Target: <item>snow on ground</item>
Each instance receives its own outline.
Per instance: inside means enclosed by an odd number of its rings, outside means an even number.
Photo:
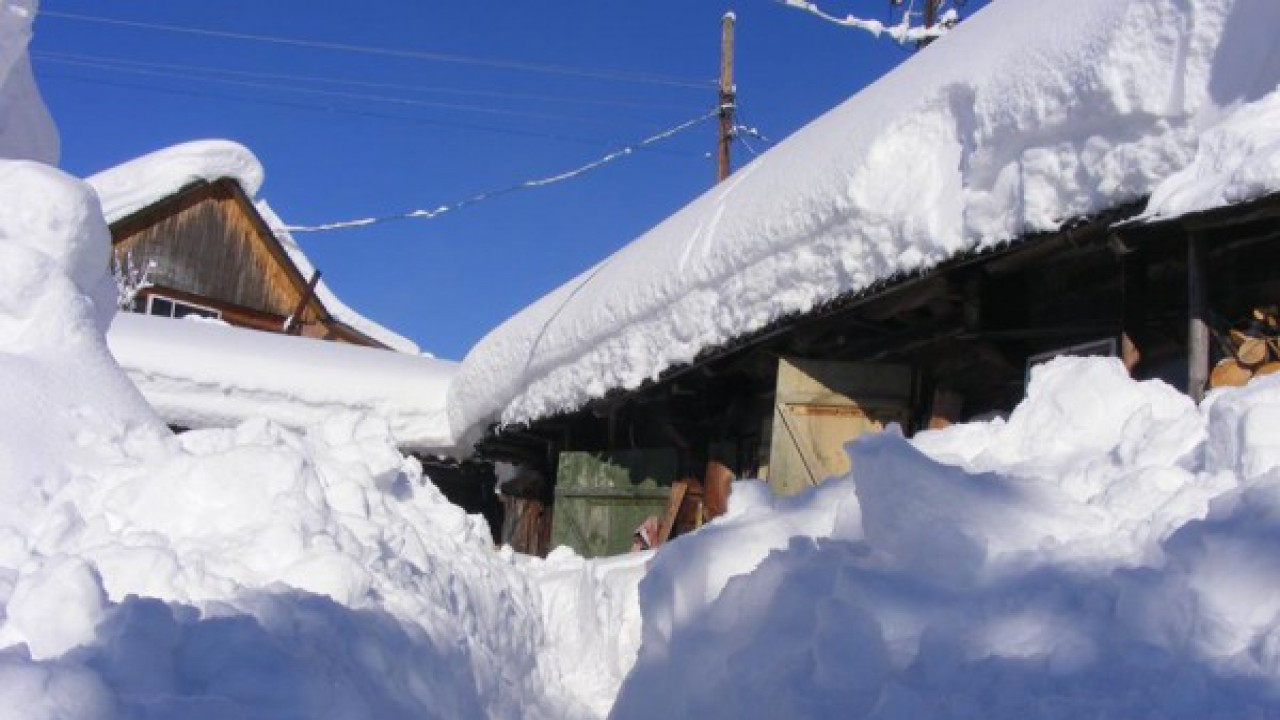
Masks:
[[[259,159],[244,146],[229,140],[200,140],[180,144],[139,157],[89,177],[87,181],[98,192],[108,223],[114,223],[175,194],[190,184],[202,181],[212,182],[225,178],[235,180],[249,198],[255,198],[264,183],[265,171]],[[409,354],[419,354],[419,348],[414,342],[361,315],[340,301],[322,278],[315,288],[316,296],[333,317],[396,351]],[[309,279],[316,269],[296,241],[283,228],[284,224],[265,200],[255,200],[255,207],[272,230],[303,277]]]
[[[1135,383],[1116,360],[1068,358],[1035,370],[1029,397],[1009,419],[921,434],[912,442],[891,431],[850,443],[853,473],[797,498],[772,500],[763,486],[735,485],[729,516],[662,549],[640,589],[645,632],[639,657],[610,717],[977,719],[1082,718],[1264,718],[1280,713],[1280,496],[1280,377],[1217,393],[1200,407],[1159,381]]]
[[[456,363],[359,346],[236,328],[211,322],[123,313],[116,316],[106,339],[115,358],[167,424],[190,428],[231,427],[258,416],[300,431],[323,422],[328,416],[348,411],[369,412],[387,423],[395,444],[404,450],[447,451],[453,447],[445,406],[447,388],[456,370]]]
[[[1280,54],[1272,36],[1280,21],[1280,4],[1267,0],[1080,0],[1066,4],[1029,0],[1001,0],[985,8],[884,78],[803,129],[643,236],[510,319],[483,339],[465,359],[449,400],[455,435],[472,440],[492,422],[518,423],[579,406],[613,388],[633,388],[667,369],[779,319],[895,275],[926,269],[957,254],[1010,241],[1122,203],[1143,199],[1182,170],[1195,177],[1167,188],[1152,211],[1163,215],[1210,203],[1235,202],[1280,189],[1280,168],[1275,161],[1274,93],[1280,80]]]

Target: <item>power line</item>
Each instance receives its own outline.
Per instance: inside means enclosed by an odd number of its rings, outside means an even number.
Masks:
[[[285,46],[430,61],[499,69],[612,81],[706,90],[710,83],[653,74],[597,70],[492,59],[453,54],[399,49],[225,31],[55,11],[42,11],[40,16],[67,20],[223,39],[258,42]]]
[[[42,73],[43,77],[89,84],[95,86],[105,86],[202,99],[213,99],[328,114],[341,114],[376,119],[399,121],[430,126],[530,138],[538,138],[579,145],[608,146],[615,142],[601,138],[577,135],[573,136],[522,129],[501,127],[344,108],[331,105],[319,105],[281,100],[270,100],[182,88],[173,88],[64,75],[46,71]],[[658,148],[650,148],[649,152],[685,156],[685,154]]]
[[[433,209],[420,209],[394,215],[367,218],[309,226],[288,225],[277,229],[289,232],[321,232],[370,226],[398,220],[419,219],[433,219],[441,215],[519,191],[548,186],[577,177],[673,136],[719,115],[719,108],[710,112],[682,123],[571,170],[554,175],[526,181],[500,189],[481,193],[453,203],[439,206]]]
[[[375,82],[340,78],[265,72],[175,63],[143,61],[125,58],[68,53],[44,52],[31,52],[31,58],[56,62],[100,63],[106,65],[164,70],[184,73],[183,77],[190,77],[189,73],[203,73],[213,75],[355,87],[422,93],[498,98],[510,100],[621,107],[626,108],[654,108],[677,109],[687,107],[686,105],[606,98],[590,98],[426,86],[398,83]]]
[[[176,78],[233,86],[362,101],[384,103],[465,112],[546,120],[602,123],[599,119],[478,106],[439,102],[407,98],[298,87],[278,84],[209,77],[193,77],[178,71],[158,70],[122,66],[118,67],[91,62],[36,56],[39,61],[71,66],[129,73],[146,76]]]

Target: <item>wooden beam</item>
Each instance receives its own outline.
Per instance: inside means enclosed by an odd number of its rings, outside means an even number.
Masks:
[[[654,543],[655,547],[664,544],[669,539],[688,488],[688,480],[678,480],[671,487],[667,506],[658,535]]]
[[[1198,233],[1189,233],[1187,241],[1188,336],[1187,349],[1188,377],[1187,394],[1198,403],[1203,399],[1209,378],[1210,366],[1209,360],[1211,339],[1209,325],[1208,289],[1205,257],[1206,253],[1204,237]]]
[[[301,331],[302,323],[300,318],[306,307],[314,296],[315,290],[321,276],[320,270],[315,270],[312,275],[292,314],[288,318],[284,331],[288,335],[298,335]]]

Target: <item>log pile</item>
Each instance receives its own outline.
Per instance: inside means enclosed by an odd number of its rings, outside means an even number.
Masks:
[[[1232,329],[1226,338],[1219,338],[1225,357],[1216,364],[1210,376],[1210,387],[1244,386],[1252,378],[1280,372],[1280,314],[1275,306],[1254,309],[1245,329]]]

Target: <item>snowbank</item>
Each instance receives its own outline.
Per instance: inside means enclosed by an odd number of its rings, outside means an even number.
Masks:
[[[892,431],[849,444],[852,475],[794,499],[772,500],[763,489],[734,494],[730,516],[661,550],[640,588],[645,634],[637,666],[625,682],[611,717],[840,718],[1002,718],[1099,717],[1220,718],[1271,717],[1279,711],[1280,568],[1274,549],[1280,536],[1280,377],[1217,393],[1200,407],[1160,382],[1133,383],[1117,360],[1061,359],[1035,370],[1029,396],[1007,422],[959,426],[905,440]]]
[[[57,162],[59,154],[59,138],[55,127],[35,85],[28,56],[26,50],[31,37],[31,26],[38,4],[37,0],[0,0],[0,158],[27,159],[52,164]]]
[[[167,424],[190,428],[232,427],[259,416],[299,431],[318,424],[331,415],[354,411],[375,415],[388,423],[394,442],[404,450],[443,451],[453,448],[445,407],[447,389],[457,363],[321,340],[259,332],[206,322],[122,313],[117,315],[106,338],[113,355]]]
[[[4,720],[105,720],[120,718],[272,719],[572,718],[596,716],[564,683],[558,654],[548,651],[542,594],[512,556],[494,553],[484,521],[448,504],[413,460],[400,455],[387,422],[360,412],[335,415],[299,434],[260,418],[230,428],[171,435],[109,354],[104,336],[114,311],[114,287],[107,272],[110,238],[97,195],[88,185],[41,163],[0,159],[0,717]],[[339,353],[344,370],[427,375],[446,364],[381,351],[373,366],[336,345],[318,353]],[[229,351],[242,343],[235,331],[171,322],[172,333],[194,332],[197,345],[211,331]],[[190,365],[199,361],[166,344],[160,355]],[[440,397],[439,377],[427,377],[425,393]],[[319,378],[291,365],[300,382]],[[149,325],[151,318],[131,318],[124,325]],[[362,390],[383,390],[373,378]],[[304,341],[262,336],[293,345]]]
[[[105,271],[110,239],[92,190],[52,167],[29,161],[0,160],[0,379],[0,526],[0,567],[11,557],[13,543],[24,534],[32,508],[70,479],[86,454],[84,446],[93,437],[113,437],[132,428],[159,426],[144,400],[111,361],[102,334],[114,310],[114,288]]]
[[[334,415],[301,435],[259,418],[230,429],[194,431],[176,438],[164,428],[108,353],[103,334],[115,302],[105,264],[110,238],[91,188],[49,167],[25,161],[0,161],[0,539],[0,718],[51,719],[170,717],[233,718],[574,718],[594,715],[564,684],[544,633],[542,595],[510,557],[494,553],[485,521],[450,505],[423,475],[420,464],[401,455],[385,421],[359,412]],[[171,321],[172,332],[215,333],[221,346],[239,346],[241,332]],[[318,343],[351,373],[373,352]],[[437,362],[379,351],[377,356],[418,365]],[[265,340],[297,344],[306,341],[262,335]],[[165,344],[169,361],[184,359]],[[125,324],[155,322],[138,316]]]
[[[258,158],[244,146],[229,140],[200,140],[169,147],[132,160],[89,177],[87,181],[98,192],[108,222],[113,223],[173,195],[192,183],[203,181],[212,182],[225,178],[235,180],[250,198],[256,197],[264,181],[264,169]],[[322,278],[315,289],[317,298],[333,317],[390,348],[402,353],[419,354],[419,347],[410,340],[364,317],[340,301]],[[264,200],[256,200],[255,206],[304,278],[310,278],[316,269],[296,241],[281,228],[285,225]]]
[[[1196,193],[1210,203],[1237,201],[1280,188],[1276,163],[1248,157],[1277,136],[1267,123],[1280,72],[1272,31],[1280,21],[1280,5],[1266,0],[1082,0],[1066,4],[1027,0],[1003,0],[991,4],[892,73],[800,131],[631,244],[529,307],[489,334],[468,354],[451,393],[451,419],[457,436],[473,439],[492,422],[522,422],[578,406],[615,388],[632,388],[678,364],[783,317],[897,274],[925,269],[966,251],[994,246],[1129,201],[1139,200],[1203,155],[1197,177],[1214,185]],[[1159,207],[1162,214],[1204,204],[1188,199]],[[1236,118],[1212,131],[1232,109]]]

